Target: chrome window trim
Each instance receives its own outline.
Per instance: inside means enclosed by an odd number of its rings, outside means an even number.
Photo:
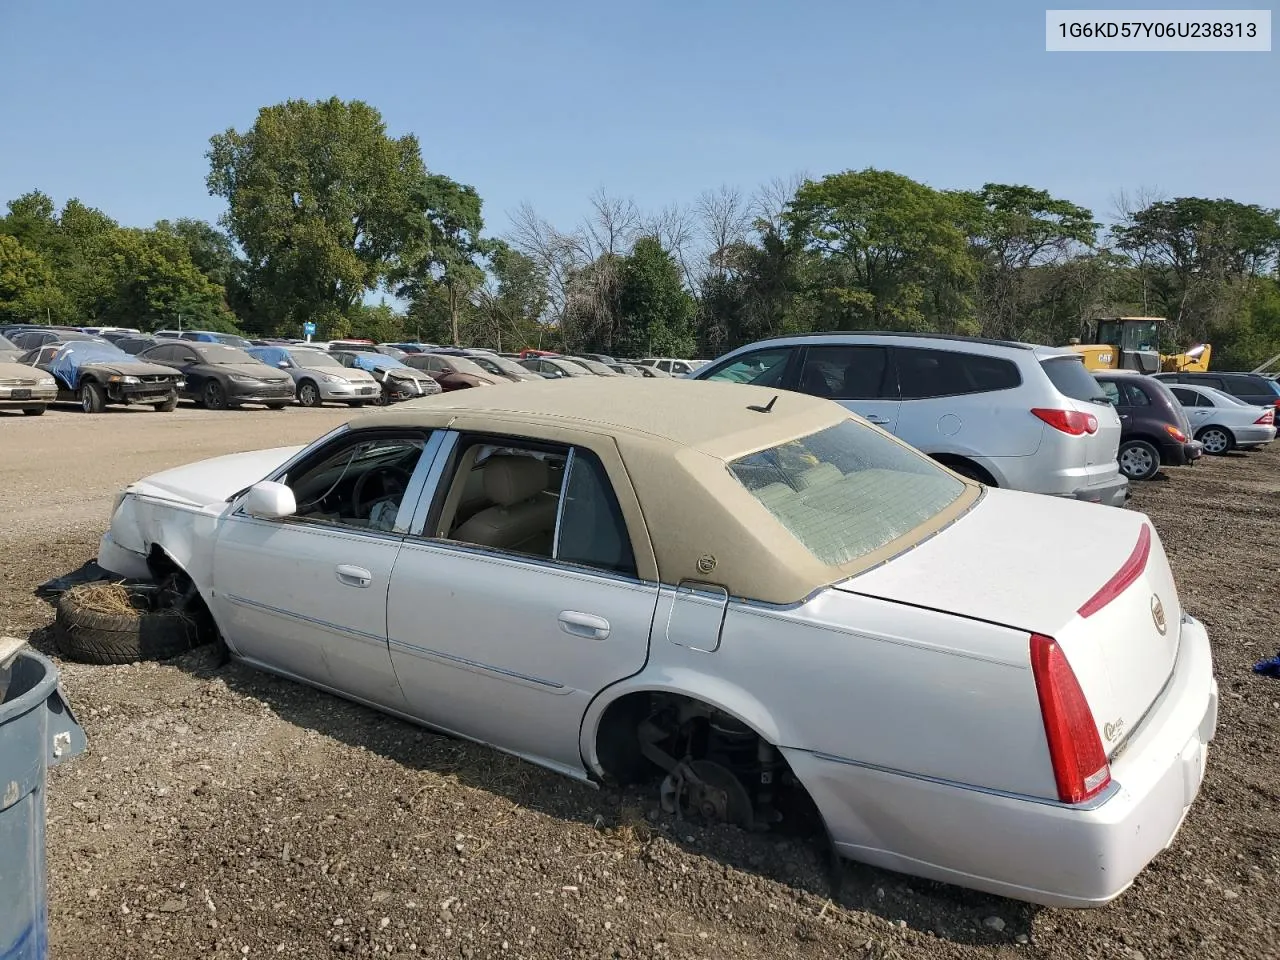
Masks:
[[[464,556],[485,562],[540,568],[546,572],[572,578],[604,581],[647,591],[656,589],[661,585],[655,581],[649,581],[597,568],[541,557],[498,550],[446,539],[416,536],[403,540],[404,549],[441,553],[453,556]]]
[[[409,523],[405,532],[410,536],[422,537],[431,508],[439,492],[443,473],[451,460],[461,435],[457,432],[446,428],[434,431],[434,435],[440,435],[440,441],[423,479],[423,483]]]
[[[574,692],[571,688],[557,682],[446,653],[430,648],[389,637],[387,641],[391,647],[397,648],[407,654],[427,658],[497,676],[502,679],[532,684],[549,692],[564,694]]]
[[[329,630],[365,642],[372,643],[384,648],[387,643],[387,637],[340,625],[329,621],[309,616],[234,594],[226,593],[224,597],[233,604],[258,610]]]
[[[552,560],[558,560],[561,530],[565,507],[565,496],[575,460],[576,447],[570,446],[566,459],[562,482],[558,497],[556,517],[553,536]]]

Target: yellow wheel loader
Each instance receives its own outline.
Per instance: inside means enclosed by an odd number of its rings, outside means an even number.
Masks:
[[[1173,372],[1203,372],[1209,369],[1211,345],[1198,344],[1181,353],[1163,355],[1159,349],[1159,329],[1166,319],[1154,317],[1115,317],[1096,319],[1086,322],[1082,338],[1072,340],[1067,347],[1083,355],[1085,366],[1092,370],[1126,369],[1151,374],[1162,371]]]

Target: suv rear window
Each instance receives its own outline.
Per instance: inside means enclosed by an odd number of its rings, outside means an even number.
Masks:
[[[730,462],[729,471],[820,561],[829,565],[841,565],[865,556],[921,526],[959,498],[966,488],[964,483],[928,459],[875,430],[849,419],[819,432]]]
[[[1066,396],[1076,400],[1102,404],[1108,403],[1106,395],[1098,383],[1085,367],[1082,360],[1070,357],[1056,357],[1041,361],[1041,366],[1057,390]]]

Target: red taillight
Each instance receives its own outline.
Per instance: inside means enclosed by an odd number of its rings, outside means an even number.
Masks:
[[[1174,426],[1165,424],[1164,427],[1168,434],[1177,442],[1187,442],[1187,437],[1181,430]]]
[[[1093,414],[1083,413],[1077,411],[1052,408],[1035,408],[1030,411],[1037,417],[1054,428],[1070,435],[1077,436],[1096,433],[1098,428],[1098,420]]]
[[[1254,423],[1257,425],[1273,425],[1275,417],[1274,411],[1268,410],[1257,419]]]
[[[1030,640],[1030,658],[1059,798],[1064,803],[1081,803],[1097,795],[1110,783],[1110,769],[1091,710],[1075,675],[1062,650],[1053,638],[1032,633]]]
[[[1142,574],[1149,558],[1151,541],[1150,527],[1143,523],[1136,544],[1126,561],[1112,577],[1090,598],[1077,611],[1082,618],[1087,618],[1100,610],[1118,596]]]

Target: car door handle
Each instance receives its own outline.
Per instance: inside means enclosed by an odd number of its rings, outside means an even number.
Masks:
[[[562,630],[568,634],[594,640],[604,640],[609,636],[611,629],[608,621],[600,617],[575,611],[568,610],[560,612],[559,623]]]
[[[889,422],[888,418],[881,417],[877,415],[866,415],[865,419],[872,424],[881,425],[886,424]]]
[[[368,587],[372,580],[372,575],[367,569],[352,565],[343,564],[335,567],[335,573],[339,582],[349,586],[360,587]]]

